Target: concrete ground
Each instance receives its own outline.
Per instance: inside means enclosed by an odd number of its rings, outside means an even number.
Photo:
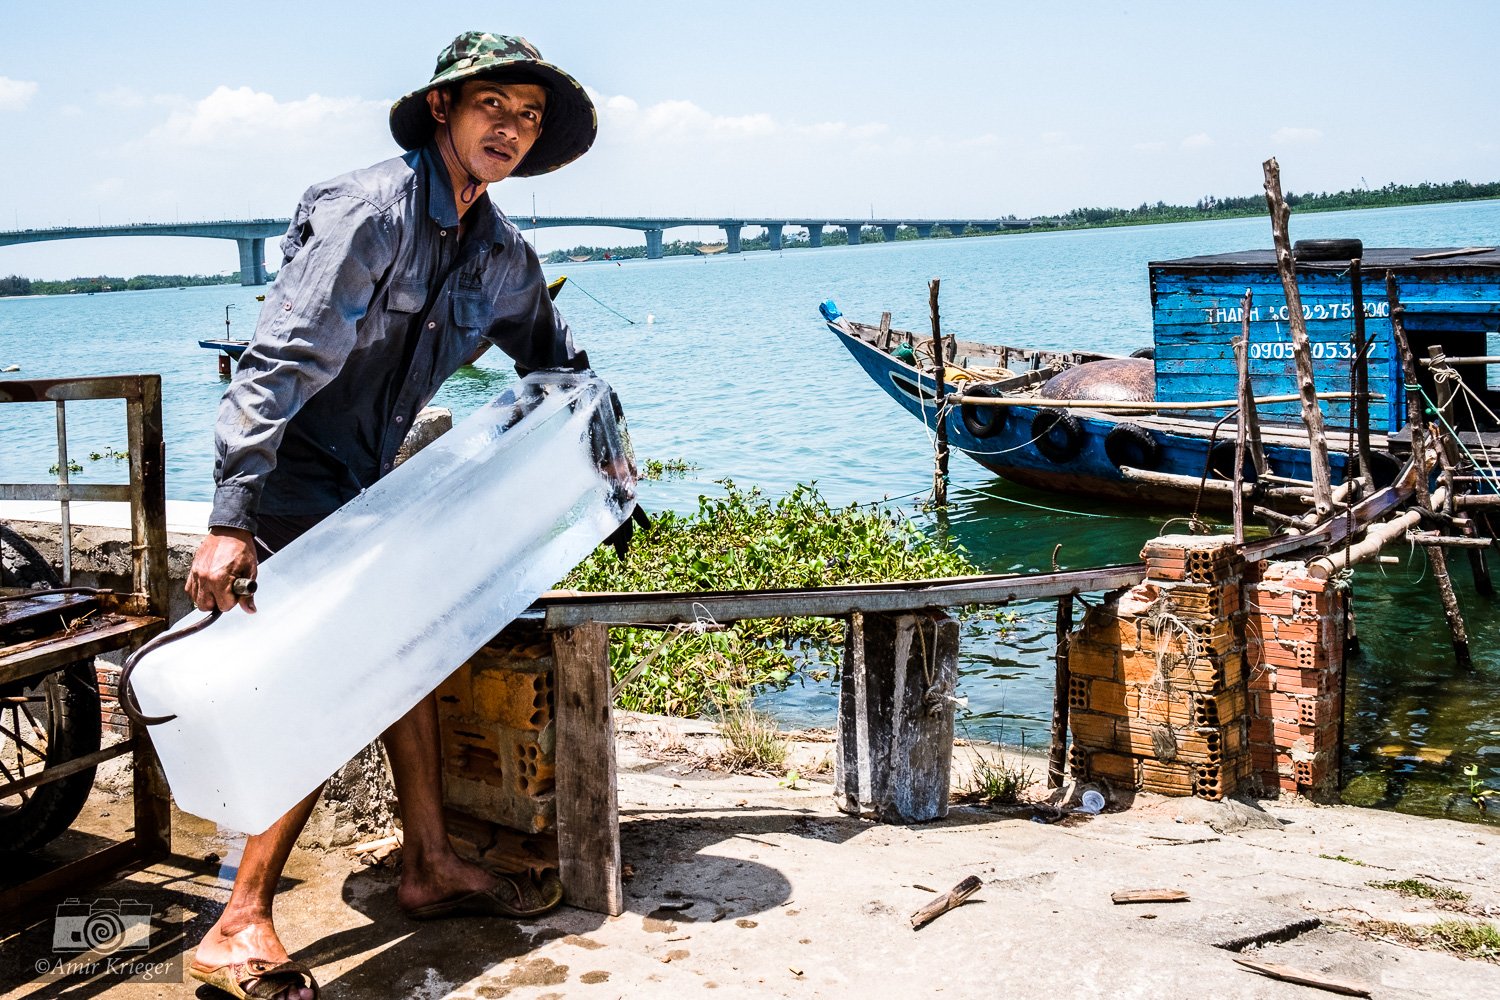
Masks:
[[[825,764],[833,745],[814,738],[795,747],[796,787],[772,776],[730,775],[701,766],[714,738],[703,725],[626,716],[620,725],[620,799],[628,910],[615,919],[566,907],[530,923],[478,919],[418,925],[396,911],[392,867],[364,865],[343,851],[294,853],[278,903],[278,926],[292,954],[314,966],[327,998],[588,998],[701,996],[712,989],[733,997],[1151,997],[1309,997],[1330,994],[1261,977],[1234,964],[1236,954],[1364,983],[1377,998],[1500,997],[1500,965],[1407,946],[1357,930],[1370,919],[1417,925],[1457,918],[1495,923],[1500,916],[1500,831],[1484,826],[1277,800],[1255,807],[1141,795],[1118,811],[1046,825],[1031,821],[1031,809],[1002,812],[957,805],[946,820],[918,827],[882,826],[846,816],[833,809]],[[190,816],[177,817],[174,857],[130,878],[132,892],[161,886],[181,894],[184,933],[152,944],[173,955],[189,949],[224,904],[237,844]],[[52,931],[50,915],[24,930],[0,931],[0,989],[6,997],[186,997],[195,993],[192,982],[120,985],[38,982],[30,971]],[[1470,894],[1465,914],[1367,884],[1413,877]],[[908,915],[971,874],[984,884],[966,904],[913,932]],[[128,807],[100,793],[70,838],[120,833]],[[1183,889],[1189,902],[1114,906],[1112,891],[1145,888]],[[954,760],[961,769],[980,751],[960,746]]]

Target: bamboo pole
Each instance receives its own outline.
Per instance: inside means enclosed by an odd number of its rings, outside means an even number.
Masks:
[[[1297,282],[1288,229],[1290,210],[1282,195],[1278,162],[1273,157],[1263,163],[1266,197],[1271,218],[1277,265],[1286,300],[1303,417],[1308,429],[1310,456],[1318,514],[1324,514],[1330,509],[1331,475],[1323,418],[1316,391],[1310,346]]]
[[[929,298],[933,347],[935,388],[937,402],[935,460],[933,487],[933,504],[939,507],[945,507],[947,502],[947,486],[949,471],[949,450],[946,425],[947,410],[945,376],[945,360],[942,342],[939,303],[940,279],[934,277],[929,284]]]
[[[1451,516],[1454,512],[1457,499],[1457,477],[1462,465],[1462,455],[1454,437],[1447,429],[1453,427],[1454,399],[1458,390],[1451,383],[1457,373],[1449,369],[1448,377],[1440,377],[1439,369],[1443,356],[1442,347],[1432,344],[1429,348],[1429,366],[1434,372],[1438,409],[1445,423],[1442,430],[1434,429],[1436,448],[1442,468],[1442,480],[1448,487],[1448,498],[1443,511]],[[1476,547],[1469,550],[1468,557],[1476,592],[1485,597],[1494,597],[1494,588],[1483,551]],[[1466,520],[1461,529],[1466,538],[1477,539],[1477,532],[1471,520]]]
[[[1250,341],[1250,316],[1253,300],[1251,290],[1247,288],[1241,302],[1243,347],[1236,347],[1236,361],[1240,370],[1239,379],[1241,383],[1238,396],[1240,411],[1239,419],[1247,422],[1252,457],[1258,478],[1266,477],[1269,470],[1263,446],[1256,402],[1252,389],[1248,367],[1248,348]]]
[[[1058,788],[1063,784],[1069,708],[1068,703],[1068,691],[1070,683],[1069,649],[1073,612],[1073,599],[1071,595],[1066,595],[1058,599],[1056,629],[1054,703],[1053,707],[1048,764],[1048,788]]]
[[[1433,511],[1433,496],[1429,492],[1430,466],[1426,455],[1427,431],[1415,361],[1404,328],[1404,307],[1400,303],[1395,275],[1387,270],[1386,283],[1394,343],[1400,356],[1406,381],[1406,398],[1409,424],[1411,428],[1412,454],[1417,473],[1415,489],[1419,506]],[[1437,585],[1445,616],[1452,634],[1456,661],[1464,670],[1473,670],[1465,625],[1448,570],[1445,551],[1439,547],[1428,547],[1426,551]],[[1440,492],[1446,500],[1446,489]]]
[[[1228,399],[1205,401],[1145,402],[1118,403],[1096,400],[1057,399],[1025,396],[1000,397],[971,396],[955,393],[948,400],[950,404],[1008,407],[1027,406],[1061,408],[1091,409],[1109,413],[1141,413],[1161,411],[1188,411],[1238,407],[1239,399]],[[1302,398],[1300,393],[1254,397],[1255,404],[1269,404],[1298,401]],[[1353,392],[1325,392],[1316,394],[1316,398],[1322,400],[1341,400],[1353,398]]]
[[[1365,482],[1364,496],[1374,492],[1373,459],[1370,442],[1368,378],[1368,345],[1366,333],[1361,258],[1353,258],[1350,263],[1351,300],[1354,317],[1354,352],[1351,388],[1354,392],[1353,405],[1357,440],[1357,452],[1360,475]]]

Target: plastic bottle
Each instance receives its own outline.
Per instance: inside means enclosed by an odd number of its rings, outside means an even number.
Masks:
[[[257,614],[232,611],[203,631],[148,653],[135,669],[133,688],[145,713],[175,717],[150,731],[179,808],[240,831],[261,832],[412,707],[613,532],[629,514],[634,498],[634,468],[624,431],[617,425],[608,384],[590,375],[546,372],[527,376],[265,563],[258,576]]]

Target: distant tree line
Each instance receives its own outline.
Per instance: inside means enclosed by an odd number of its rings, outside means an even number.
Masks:
[[[1010,232],[1198,221],[1266,215],[1264,194],[1239,197],[1204,196],[1193,205],[1171,205],[1161,201],[1142,204],[1134,208],[1096,207],[1075,208],[1064,215],[1038,218],[1032,230],[1003,230]],[[1327,193],[1285,193],[1291,208],[1304,212],[1346,210],[1500,198],[1500,181],[1476,184],[1462,179],[1446,183],[1388,184],[1378,189],[1363,188]],[[578,246],[570,250],[549,252],[544,259],[549,264],[567,264],[573,256],[594,259],[645,258],[645,246],[600,247]],[[675,241],[663,245],[663,254],[668,256],[699,253],[697,242]],[[830,226],[823,231],[823,246],[836,246],[848,243],[844,228]],[[769,234],[740,240],[743,251],[769,249]],[[810,242],[804,233],[784,233],[783,248],[806,247]],[[882,242],[885,236],[879,227],[867,227],[860,236],[863,243]],[[897,241],[920,238],[912,226],[898,227]],[[940,227],[933,236],[991,235],[972,229],[957,234]],[[715,244],[723,240],[721,231],[715,230]]]
[[[17,275],[0,277],[0,296],[47,295],[103,292],[233,284],[239,284],[239,273],[221,275],[140,275],[129,278],[107,276],[79,277],[56,281],[36,280]]]

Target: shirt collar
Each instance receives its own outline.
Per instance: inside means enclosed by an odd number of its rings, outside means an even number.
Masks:
[[[459,223],[454,194],[448,171],[435,144],[429,143],[422,151],[422,164],[426,179],[428,214],[440,228],[456,228]],[[469,222],[470,239],[482,240],[489,244],[498,244],[500,235],[496,217],[497,213],[487,190],[470,207],[464,216]]]

